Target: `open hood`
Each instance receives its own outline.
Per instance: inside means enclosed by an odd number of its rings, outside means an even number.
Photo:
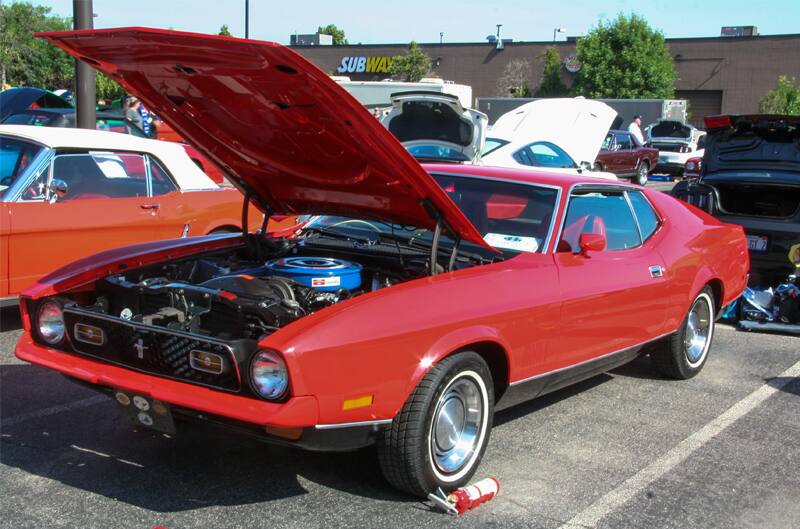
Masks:
[[[392,110],[382,119],[382,123],[389,129],[416,158],[426,161],[454,161],[475,163],[479,161],[485,138],[488,119],[485,114],[471,109],[465,109],[456,95],[425,91],[410,91],[392,94]]]
[[[121,28],[117,29],[40,33],[47,40],[116,80],[224,171],[234,184],[276,214],[326,214],[380,218],[424,228],[434,228],[438,216],[462,238],[489,248],[473,225],[407,150],[356,100],[324,72],[287,47],[269,42],[142,28]]]
[[[593,164],[616,115],[616,111],[603,102],[576,97],[578,98],[567,98],[541,99],[527,103],[501,116],[492,127],[490,136],[518,144],[527,144],[537,141],[546,141],[556,144],[566,152],[579,167],[583,163]]]

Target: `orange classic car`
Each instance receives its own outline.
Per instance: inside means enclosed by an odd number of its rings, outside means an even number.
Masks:
[[[43,275],[78,258],[111,248],[134,243],[241,230],[243,196],[237,189],[221,189],[189,158],[181,145],[108,132],[79,129],[0,125],[0,306],[14,304],[20,291]],[[248,227],[253,230],[261,225],[263,215],[251,205],[248,216]]]

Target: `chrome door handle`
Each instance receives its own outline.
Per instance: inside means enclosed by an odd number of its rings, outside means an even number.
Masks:
[[[649,267],[649,271],[652,278],[657,278],[662,277],[665,271],[665,270],[662,266],[658,265],[654,265]]]
[[[140,208],[148,210],[152,210],[160,208],[160,204],[156,203],[152,203],[150,204],[142,204],[141,203]]]

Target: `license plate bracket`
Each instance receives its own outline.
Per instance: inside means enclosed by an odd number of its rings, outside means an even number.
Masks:
[[[763,253],[767,252],[769,239],[767,236],[761,235],[747,235],[746,237],[749,250],[753,252],[759,253]]]
[[[147,396],[135,394],[120,390],[116,390],[115,397],[123,415],[137,426],[150,429],[164,433],[175,434],[175,426],[170,405],[162,401],[157,400]]]

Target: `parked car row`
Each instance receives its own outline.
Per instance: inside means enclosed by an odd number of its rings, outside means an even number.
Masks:
[[[566,386],[648,353],[662,374],[682,380],[699,374],[708,359],[717,315],[744,290],[749,268],[743,231],[665,194],[590,171],[614,116],[585,99],[534,105],[500,123],[485,137],[499,140],[490,153],[472,143],[483,136],[482,118],[438,96],[398,102],[383,125],[325,73],[283,45],[241,39],[137,28],[48,33],[46,39],[122,83],[202,152],[225,167],[228,178],[271,215],[314,215],[291,238],[268,234],[180,239],[109,250],[53,271],[23,292],[20,305],[25,329],[15,350],[18,358],[60,372],[111,396],[137,426],[173,433],[178,418],[226,425],[275,443],[317,450],[348,450],[376,443],[379,463],[389,484],[420,497],[439,487],[450,490],[470,481],[488,444],[495,411]],[[12,152],[14,172],[5,193],[46,208],[137,189],[130,205],[144,217],[156,215],[170,185],[168,153],[138,146],[121,152],[64,152],[35,141]],[[96,182],[53,177],[78,162],[91,166]],[[211,229],[211,221],[174,222],[173,231]],[[469,163],[420,164],[411,154],[426,158],[432,154]],[[586,135],[581,137],[553,118],[566,112]],[[126,160],[127,152],[138,153],[139,175]],[[413,116],[426,126],[408,125]],[[23,149],[32,151],[22,167]]]

